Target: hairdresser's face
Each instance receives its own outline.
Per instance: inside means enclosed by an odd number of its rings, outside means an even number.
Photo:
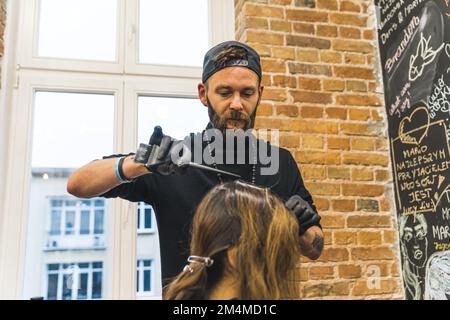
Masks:
[[[223,131],[225,129],[249,129],[254,127],[254,120],[263,90],[263,86],[259,86],[258,75],[246,67],[227,67],[213,74],[207,81],[207,85],[200,83],[198,86],[198,93],[201,101],[208,109],[210,119],[215,128]]]
[[[407,222],[404,228],[404,232],[402,238],[402,240],[406,248],[408,260],[413,264],[419,267],[423,267],[427,259],[427,249],[426,226],[422,224],[418,218],[415,222],[412,216]]]

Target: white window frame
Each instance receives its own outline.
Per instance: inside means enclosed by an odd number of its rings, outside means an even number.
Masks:
[[[99,198],[86,199],[91,202],[88,207],[81,206],[81,199],[75,198],[57,196],[53,196],[49,198],[49,204],[48,219],[47,230],[49,235],[51,231],[52,221],[52,211],[61,208],[61,212],[60,231],[60,237],[75,235],[76,236],[93,236],[97,235],[94,233],[95,229],[95,211],[101,209],[103,210],[103,214],[105,215],[106,207],[106,203],[105,203],[103,207],[95,207],[94,202]],[[66,226],[65,225],[65,212],[69,210],[75,210],[75,217],[74,234],[69,234],[69,235],[65,233]],[[85,234],[81,234],[81,211],[89,211],[89,233]],[[60,207],[54,207],[50,204],[52,200],[61,200],[64,204]],[[76,201],[76,206],[73,207],[65,205],[65,201]],[[103,227],[102,225],[103,232],[98,235],[105,235],[105,222],[103,219]],[[106,202],[107,199],[102,198],[100,199]]]
[[[137,215],[139,215],[137,227],[137,234],[151,234],[156,232],[155,224],[156,224],[155,218],[154,215],[154,210],[152,206],[144,202],[140,202],[138,203],[137,204]],[[151,227],[146,229],[145,224],[145,209],[148,209],[147,208],[151,209],[150,218]]]
[[[154,260],[152,259],[138,259],[137,262],[137,273],[139,273],[139,282],[137,285],[136,296],[139,297],[146,297],[153,296],[154,292],[155,275],[154,266]],[[148,291],[143,291],[144,285],[144,271],[150,271],[150,290]],[[145,265],[144,267],[144,261],[150,261],[150,266],[146,267]]]
[[[33,40],[32,27],[36,22],[35,11],[37,0],[7,1],[8,18],[5,39],[5,53],[1,81],[0,101],[3,106],[8,106],[7,110],[0,119],[0,127],[7,129],[0,133],[0,138],[7,142],[7,147],[0,147],[5,156],[0,168],[5,178],[3,200],[0,205],[0,299],[22,299],[27,236],[31,163],[32,132],[34,92],[41,90],[45,91],[111,94],[115,95],[113,153],[136,150],[137,132],[137,95],[197,98],[197,84],[201,81],[199,68],[193,72],[187,72],[186,68],[171,69],[148,65],[133,69],[130,58],[124,56],[131,53],[128,48],[131,44],[125,44],[125,30],[129,30],[132,19],[132,8],[137,8],[137,0],[119,0],[119,12],[125,13],[119,17],[118,44],[118,63],[104,63],[76,60],[39,58],[31,56]],[[111,199],[111,212],[104,212],[112,215],[111,246],[111,256],[104,263],[103,270],[108,269],[107,275],[108,293],[102,298],[111,299],[136,299],[136,204],[118,199]],[[234,39],[234,6],[232,0],[222,1],[208,0],[210,4],[209,10],[214,13],[210,21],[213,31],[210,37],[210,46],[222,41]]]
[[[81,300],[88,300],[92,299],[93,283],[93,272],[102,272],[102,294],[101,298],[94,298],[97,299],[104,299],[104,291],[105,285],[103,281],[104,277],[104,268],[103,270],[104,263],[101,261],[96,261],[92,262],[74,262],[73,264],[77,265],[77,270],[84,272],[75,272],[75,283],[71,291],[71,300],[80,300],[73,298],[78,298],[78,294],[77,292],[81,273],[88,273],[87,292],[87,298]],[[61,300],[63,293],[63,285],[64,275],[71,274],[68,269],[63,269],[63,265],[67,263],[47,263],[46,266],[45,285],[43,286],[44,290],[42,297],[47,298],[49,281],[48,280],[48,276],[52,274],[58,274],[57,291],[57,296],[56,300]],[[48,265],[53,264],[58,265],[58,270],[48,270]],[[94,268],[92,264],[98,262],[102,262],[102,268]],[[80,263],[87,263],[89,267],[85,268],[79,268],[78,265]]]

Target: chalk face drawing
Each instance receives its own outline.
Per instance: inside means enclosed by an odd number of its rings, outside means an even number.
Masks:
[[[404,279],[406,292],[412,299],[420,299],[424,290],[424,283],[423,279],[425,274],[425,265],[427,261],[428,251],[428,243],[427,239],[428,229],[428,225],[423,214],[419,214],[414,216],[400,216],[399,223],[400,247],[402,258],[402,272]]]
[[[383,74],[385,99],[394,183],[396,208],[404,285],[407,299],[448,299],[450,276],[447,258],[450,251],[450,37],[449,0],[374,0],[377,7],[379,49]],[[444,290],[438,290],[438,280]]]

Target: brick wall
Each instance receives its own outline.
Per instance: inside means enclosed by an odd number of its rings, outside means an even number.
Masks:
[[[289,149],[299,165],[307,187],[313,195],[322,216],[326,247],[320,259],[313,262],[303,258],[299,270],[301,281],[301,298],[307,298],[402,299],[404,295],[400,274],[396,223],[393,203],[388,144],[381,82],[377,76],[377,50],[375,19],[371,0],[235,0],[236,25],[236,39],[248,43],[260,53],[262,59],[265,90],[255,126],[262,128],[276,128],[280,130],[280,145]]]

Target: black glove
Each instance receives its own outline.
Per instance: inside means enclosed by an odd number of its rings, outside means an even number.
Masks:
[[[309,203],[303,199],[298,195],[293,195],[285,204],[287,208],[291,210],[296,216],[299,223],[299,234],[302,235],[312,226],[319,224],[321,218],[317,212],[313,210]]]
[[[155,128],[148,145],[144,144],[140,144],[135,157],[135,162],[143,163],[149,171],[164,175],[168,175],[172,173],[183,173],[186,167],[180,166],[180,163],[173,163],[172,159],[181,159],[181,157],[175,155],[183,150],[183,155],[190,158],[190,150],[179,144],[184,142],[179,140],[175,140],[169,136],[163,134],[161,127],[157,126]]]

